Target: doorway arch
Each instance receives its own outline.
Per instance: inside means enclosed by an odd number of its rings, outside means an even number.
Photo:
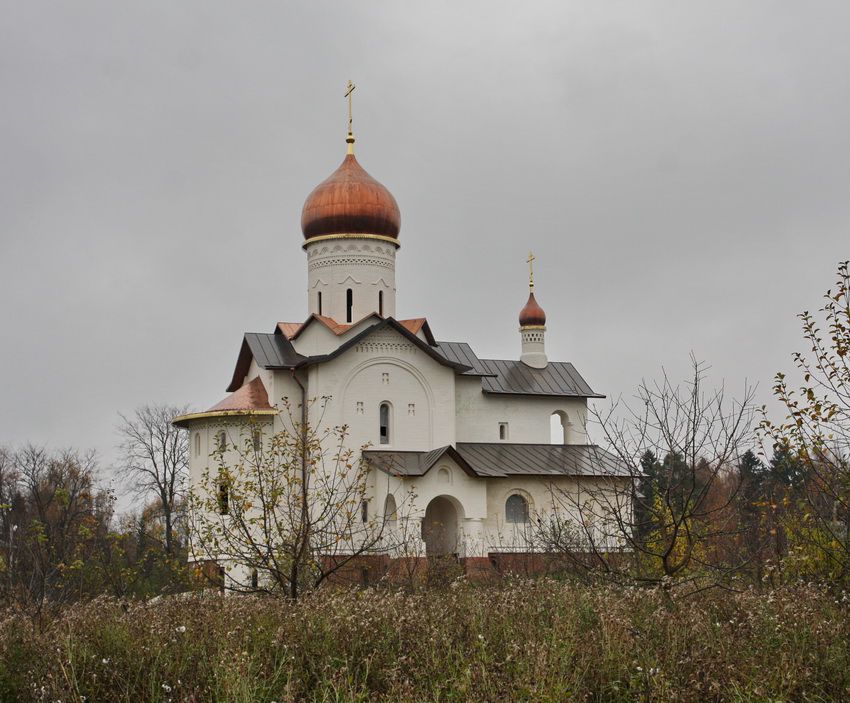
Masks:
[[[460,532],[459,528],[460,516],[456,501],[446,496],[437,496],[428,503],[422,523],[422,535],[426,548],[426,556],[430,557],[435,556],[456,555],[459,553]]]

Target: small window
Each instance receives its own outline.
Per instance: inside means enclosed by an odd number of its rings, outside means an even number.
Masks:
[[[226,432],[223,430],[217,434],[217,442],[218,446],[217,448],[221,451],[225,451],[227,448],[227,437]]]
[[[201,445],[201,439],[200,432],[196,432],[194,437],[195,447],[195,455],[200,457]]]
[[[508,422],[500,422],[499,425],[499,439],[504,441],[508,439]]]
[[[260,452],[262,447],[262,441],[261,434],[260,430],[254,430],[252,434],[253,448],[255,452]]]
[[[251,586],[254,590],[258,588],[258,573],[257,569],[253,569],[251,573]]]
[[[384,313],[383,300],[383,291],[379,291],[378,294],[378,312],[381,317],[383,317]]]
[[[527,523],[529,518],[528,502],[523,496],[516,494],[509,496],[505,504],[506,522],[515,524],[520,523]]]
[[[346,292],[346,319],[347,323],[352,323],[353,307],[353,290],[349,288]]]
[[[379,434],[380,444],[390,444],[390,408],[388,403],[381,403],[379,411]]]
[[[319,315],[322,315],[322,292],[318,290],[317,297],[317,310]]]
[[[219,514],[226,515],[229,513],[229,485],[226,476],[220,474],[218,480],[218,493],[217,498]]]
[[[550,417],[550,443],[558,445],[567,444],[569,422],[567,414],[562,411],[555,411]]]
[[[218,569],[218,586],[221,593],[224,594],[225,590],[226,572],[225,567],[221,566]]]
[[[369,519],[368,502],[367,500],[361,500],[361,518],[363,523],[367,523]]]
[[[392,528],[395,527],[397,520],[397,506],[395,498],[392,494],[388,494],[385,501],[384,512],[384,519],[385,525]]]

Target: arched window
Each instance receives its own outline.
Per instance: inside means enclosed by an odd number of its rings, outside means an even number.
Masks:
[[[322,315],[322,292],[318,290],[317,297],[317,311],[319,315]]]
[[[388,494],[385,501],[384,510],[384,522],[386,526],[393,528],[396,526],[397,518],[397,506],[395,498],[392,494]]]
[[[219,514],[226,515],[229,513],[229,486],[227,476],[221,471],[218,478],[218,490],[217,501]]]
[[[353,305],[353,290],[349,288],[346,292],[346,319],[347,323],[352,323]]]
[[[550,418],[550,443],[554,445],[559,445],[566,444],[568,439],[568,431],[569,423],[567,414],[562,411],[555,411]]]
[[[380,444],[390,444],[390,407],[388,403],[381,403],[379,410],[379,438]]]
[[[259,580],[258,575],[258,571],[256,568],[251,570],[251,586],[253,589],[257,589]]]
[[[200,432],[196,432],[194,437],[195,443],[195,454],[196,456],[200,456],[201,439]]]
[[[262,439],[260,430],[256,429],[252,433],[253,448],[255,452],[260,452],[262,447]]]
[[[378,311],[379,315],[383,317],[384,313],[383,302],[383,291],[379,291],[378,294]]]
[[[527,500],[521,495],[513,494],[508,497],[506,501],[505,508],[506,522],[515,524],[520,523],[527,523],[529,520],[529,508]]]
[[[225,451],[227,447],[227,436],[225,430],[220,430],[217,435],[217,439],[218,449],[222,451]]]
[[[363,523],[368,523],[369,519],[368,501],[364,499],[361,502],[361,518]]]

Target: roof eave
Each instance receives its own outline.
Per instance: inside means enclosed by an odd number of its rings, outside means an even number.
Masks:
[[[194,413],[190,413],[178,416],[172,419],[171,424],[180,428],[187,428],[190,423],[199,420],[218,418],[246,416],[272,416],[278,414],[278,410],[272,408],[267,409],[224,410],[218,411],[210,411]]]

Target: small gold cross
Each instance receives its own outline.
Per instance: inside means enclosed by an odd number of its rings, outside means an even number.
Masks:
[[[536,260],[532,252],[529,252],[529,255],[527,261],[529,265],[529,285],[530,289],[534,289],[533,272],[533,262]]]
[[[352,125],[353,121],[352,114],[352,94],[356,87],[350,79],[347,85],[347,90],[343,97],[348,97],[348,131],[350,135],[352,132]]]

